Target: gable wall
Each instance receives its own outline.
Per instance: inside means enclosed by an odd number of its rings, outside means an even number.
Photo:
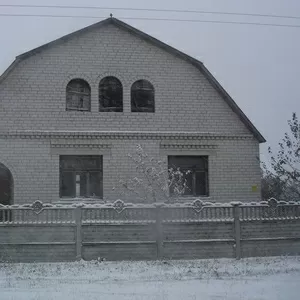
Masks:
[[[251,134],[248,130],[204,77],[195,67],[176,57],[112,25],[107,25],[100,29],[92,31],[71,40],[66,43],[54,46],[21,62],[17,67],[0,86],[0,130],[6,130],[81,130],[174,131],[184,131],[215,132],[227,134]],[[122,81],[124,92],[124,113],[98,112],[98,86],[100,79],[108,75],[116,76]],[[69,80],[78,77],[87,80],[92,87],[92,112],[75,112],[65,111],[65,89]],[[150,80],[155,88],[155,101],[156,110],[155,114],[147,113],[130,113],[130,87],[134,81],[142,78]]]

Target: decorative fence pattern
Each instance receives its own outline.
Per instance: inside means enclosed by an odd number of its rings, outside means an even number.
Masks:
[[[238,258],[252,256],[287,255],[300,255],[300,203],[294,202],[281,202],[271,198],[268,202],[248,203],[233,202],[228,204],[215,204],[198,200],[191,203],[177,204],[131,204],[118,200],[113,203],[105,204],[88,204],[58,205],[46,204],[36,201],[32,204],[5,206],[0,205],[0,261],[71,261],[77,259],[83,259],[87,260],[98,259],[118,260],[125,259],[184,259],[225,257]]]

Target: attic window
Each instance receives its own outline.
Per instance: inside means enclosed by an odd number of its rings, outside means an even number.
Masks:
[[[109,76],[102,79],[99,84],[99,111],[102,112],[123,112],[123,89],[122,84],[119,79],[115,77]]]
[[[72,79],[68,84],[66,90],[66,110],[85,111],[90,111],[91,105],[91,89],[89,85],[85,80],[79,79]]]
[[[154,112],[155,110],[154,95],[154,88],[152,84],[149,81],[145,80],[139,80],[134,83],[133,84],[131,88],[131,111],[134,112]]]

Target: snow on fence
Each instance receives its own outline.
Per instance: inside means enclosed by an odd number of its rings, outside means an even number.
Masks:
[[[131,204],[118,200],[113,203],[101,204],[85,204],[61,205],[45,204],[39,201],[30,204],[6,206],[0,205],[0,261],[65,261],[79,259],[107,259],[111,260],[130,259],[159,259],[163,258],[178,259],[208,258],[217,257],[233,257],[238,258],[252,256],[285,255],[300,255],[300,203],[294,202],[284,202],[271,199],[267,202],[243,203],[238,202],[215,204],[199,200],[189,203],[182,203],[170,204],[163,203],[145,204]]]

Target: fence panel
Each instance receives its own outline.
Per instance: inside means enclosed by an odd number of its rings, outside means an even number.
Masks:
[[[87,260],[103,258],[111,260],[132,259],[183,258],[187,259],[215,257],[237,257],[272,255],[291,255],[300,254],[300,204],[293,202],[281,202],[271,198],[268,202],[216,204],[201,201],[197,199],[193,202],[168,204],[164,203],[144,204],[131,204],[118,200],[113,203],[101,204],[86,204],[58,205],[46,204],[36,201],[32,204],[5,206],[0,205],[0,261],[62,261],[79,259],[83,258]]]
[[[75,235],[76,231],[74,213],[74,208],[67,206],[59,206],[48,204],[44,204],[39,201],[37,201],[32,204],[5,206],[0,206],[0,261],[27,262],[35,261],[39,262],[46,261],[71,261],[75,259],[75,248],[76,240]]]
[[[241,228],[241,254],[243,257],[256,256],[289,255],[300,255],[300,204],[296,202],[289,202],[277,201],[273,198],[266,202],[243,204],[240,207],[241,212],[240,216]]]
[[[40,201],[36,201],[32,204],[17,205],[7,206],[0,205],[0,224],[8,224],[12,225],[21,224],[66,224],[75,223],[74,212],[74,208],[68,206],[58,205],[44,204]]]

